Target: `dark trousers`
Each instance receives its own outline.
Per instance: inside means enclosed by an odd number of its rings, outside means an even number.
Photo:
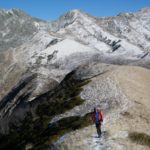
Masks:
[[[96,127],[98,136],[101,137],[101,124],[99,123],[97,124],[96,122]]]

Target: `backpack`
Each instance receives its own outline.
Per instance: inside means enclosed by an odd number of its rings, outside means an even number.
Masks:
[[[101,112],[96,112],[95,115],[95,120],[96,124],[99,124],[100,122],[100,117],[99,119],[100,113]]]
[[[101,111],[97,111],[96,113],[95,111],[95,123],[98,124],[100,123],[100,125],[103,121],[103,113]]]

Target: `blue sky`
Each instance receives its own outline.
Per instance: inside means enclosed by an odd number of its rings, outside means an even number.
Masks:
[[[23,10],[32,16],[35,17],[47,20],[54,20],[58,18],[61,15],[70,10],[75,9],[79,9],[84,11],[94,16],[111,16],[116,15],[121,12],[134,12],[144,7],[150,7],[150,0],[0,0],[0,8],[7,8],[5,9],[14,8],[18,8]]]

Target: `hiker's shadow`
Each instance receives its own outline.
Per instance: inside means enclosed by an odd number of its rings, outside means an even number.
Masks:
[[[93,135],[90,137],[94,138],[98,138],[98,136],[97,135]]]
[[[106,140],[109,136],[109,132],[107,131],[103,131],[102,134],[102,135]]]

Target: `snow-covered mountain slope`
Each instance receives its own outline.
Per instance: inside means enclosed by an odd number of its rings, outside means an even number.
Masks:
[[[100,25],[106,30],[111,33],[122,38],[125,38],[130,42],[136,45],[146,51],[149,51],[150,41],[150,25],[149,27],[150,21],[149,17],[150,9],[148,8],[143,8],[145,9],[141,9],[139,12],[133,13],[129,13],[119,14],[118,16],[114,17],[104,18],[99,20]]]
[[[102,52],[113,52],[118,55],[137,56],[138,54],[142,56],[143,52],[149,52],[150,43],[149,40],[149,31],[150,33],[149,26],[150,19],[149,15],[150,11],[148,7],[147,9],[143,9],[137,13],[133,13],[129,14],[130,13],[121,14],[115,17],[94,18],[80,11],[76,10],[74,10],[66,14],[60,18],[57,22],[58,29],[55,32],[66,37],[74,38],[86,44],[91,47],[93,47],[97,49]]]
[[[31,49],[26,53],[38,53],[39,56],[41,52],[44,55],[42,51],[49,54],[53,52],[54,50],[51,51],[48,44],[58,44],[59,42],[69,48],[68,44],[65,39],[75,41],[71,48],[75,47],[74,51],[70,50],[71,54],[81,51],[81,46],[77,47],[75,43],[79,42],[79,45],[88,46],[92,51],[98,52],[106,56],[111,56],[112,58],[117,56],[122,58],[131,59],[138,59],[148,57],[149,59],[149,49],[150,45],[149,38],[149,28],[150,16],[149,18],[150,8],[145,8],[138,12],[134,13],[129,13],[121,14],[115,17],[111,17],[97,18],[91,16],[83,12],[78,10],[74,10],[69,12],[62,16],[56,21],[52,22],[48,22],[36,19],[31,17],[27,15],[23,12],[19,10],[14,9],[10,10],[1,10],[0,13],[1,24],[0,37],[1,43],[0,50],[7,50],[11,48],[15,48],[24,44],[26,48],[32,43],[28,49]],[[60,53],[62,53],[65,58],[65,54],[69,55],[69,53],[64,53],[62,52],[54,53],[60,57]],[[51,41],[51,38],[55,40],[50,43],[46,43]],[[27,57],[34,56],[31,54]],[[29,60],[29,58],[26,59]]]

